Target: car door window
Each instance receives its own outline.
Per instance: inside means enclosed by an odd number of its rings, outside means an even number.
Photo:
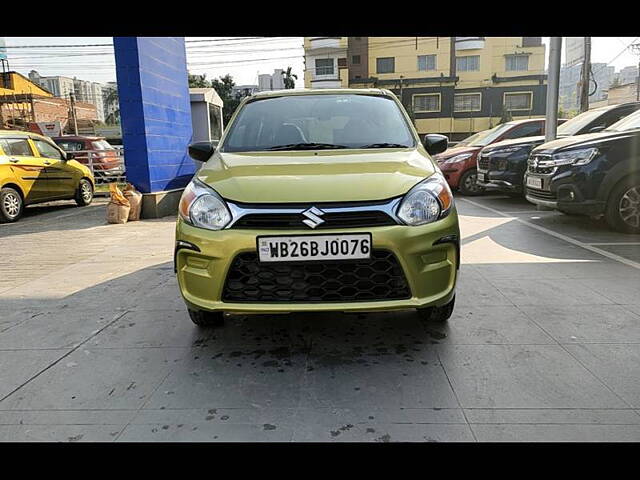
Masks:
[[[38,140],[34,139],[33,141],[40,154],[41,158],[42,157],[58,160],[61,160],[63,157],[60,151],[52,145],[47,142],[42,140]]]
[[[10,138],[6,139],[0,140],[2,149],[7,155],[16,156],[33,156],[34,154],[29,143],[26,139],[13,139]]]

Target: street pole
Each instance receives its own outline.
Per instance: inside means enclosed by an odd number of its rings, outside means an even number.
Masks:
[[[74,135],[77,136],[78,134],[77,120],[76,116],[75,103],[74,92],[69,92],[70,100],[71,112],[72,118],[74,131]]]
[[[589,108],[589,98],[590,76],[590,72],[591,64],[590,60],[591,52],[591,37],[584,37],[584,54],[581,77],[580,100],[580,112],[586,112]]]
[[[557,127],[558,107],[559,82],[561,58],[562,37],[551,37],[550,41],[549,60],[549,69],[547,87],[546,107],[545,128],[545,141],[548,142],[556,138]]]

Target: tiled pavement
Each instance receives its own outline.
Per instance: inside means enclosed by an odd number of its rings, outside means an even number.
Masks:
[[[181,301],[171,265],[174,218],[106,226],[103,201],[81,210],[63,204],[31,208],[23,222],[1,226],[0,291],[0,441],[19,441],[640,441],[640,237],[613,233],[587,219],[534,210],[529,203],[492,196],[458,200],[463,240],[461,272],[455,313],[446,327],[420,322],[413,312],[360,315],[327,314],[231,317],[222,329],[200,330],[191,324]]]

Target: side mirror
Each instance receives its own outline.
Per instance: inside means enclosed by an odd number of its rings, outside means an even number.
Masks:
[[[596,133],[604,130],[605,128],[605,126],[604,125],[600,125],[594,127],[589,130],[589,133]]]
[[[75,158],[75,154],[70,152],[65,152],[65,160],[71,160]]]
[[[444,152],[448,147],[448,137],[438,134],[428,134],[424,136],[424,141],[423,143],[425,148],[430,155],[435,155]]]
[[[199,162],[206,162],[211,156],[215,151],[219,141],[210,142],[206,141],[204,142],[197,142],[189,145],[188,149],[188,153],[191,158]]]

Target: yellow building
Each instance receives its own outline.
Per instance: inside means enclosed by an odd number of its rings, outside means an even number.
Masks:
[[[305,88],[372,87],[388,88],[398,95],[413,118],[419,133],[442,133],[454,140],[459,140],[475,132],[496,126],[502,118],[531,118],[544,116],[546,96],[546,76],[544,72],[545,48],[538,37],[305,37]]]
[[[37,85],[30,80],[19,73],[12,71],[4,73],[0,73],[0,95],[27,94],[33,94],[48,97],[54,96],[48,91]]]

